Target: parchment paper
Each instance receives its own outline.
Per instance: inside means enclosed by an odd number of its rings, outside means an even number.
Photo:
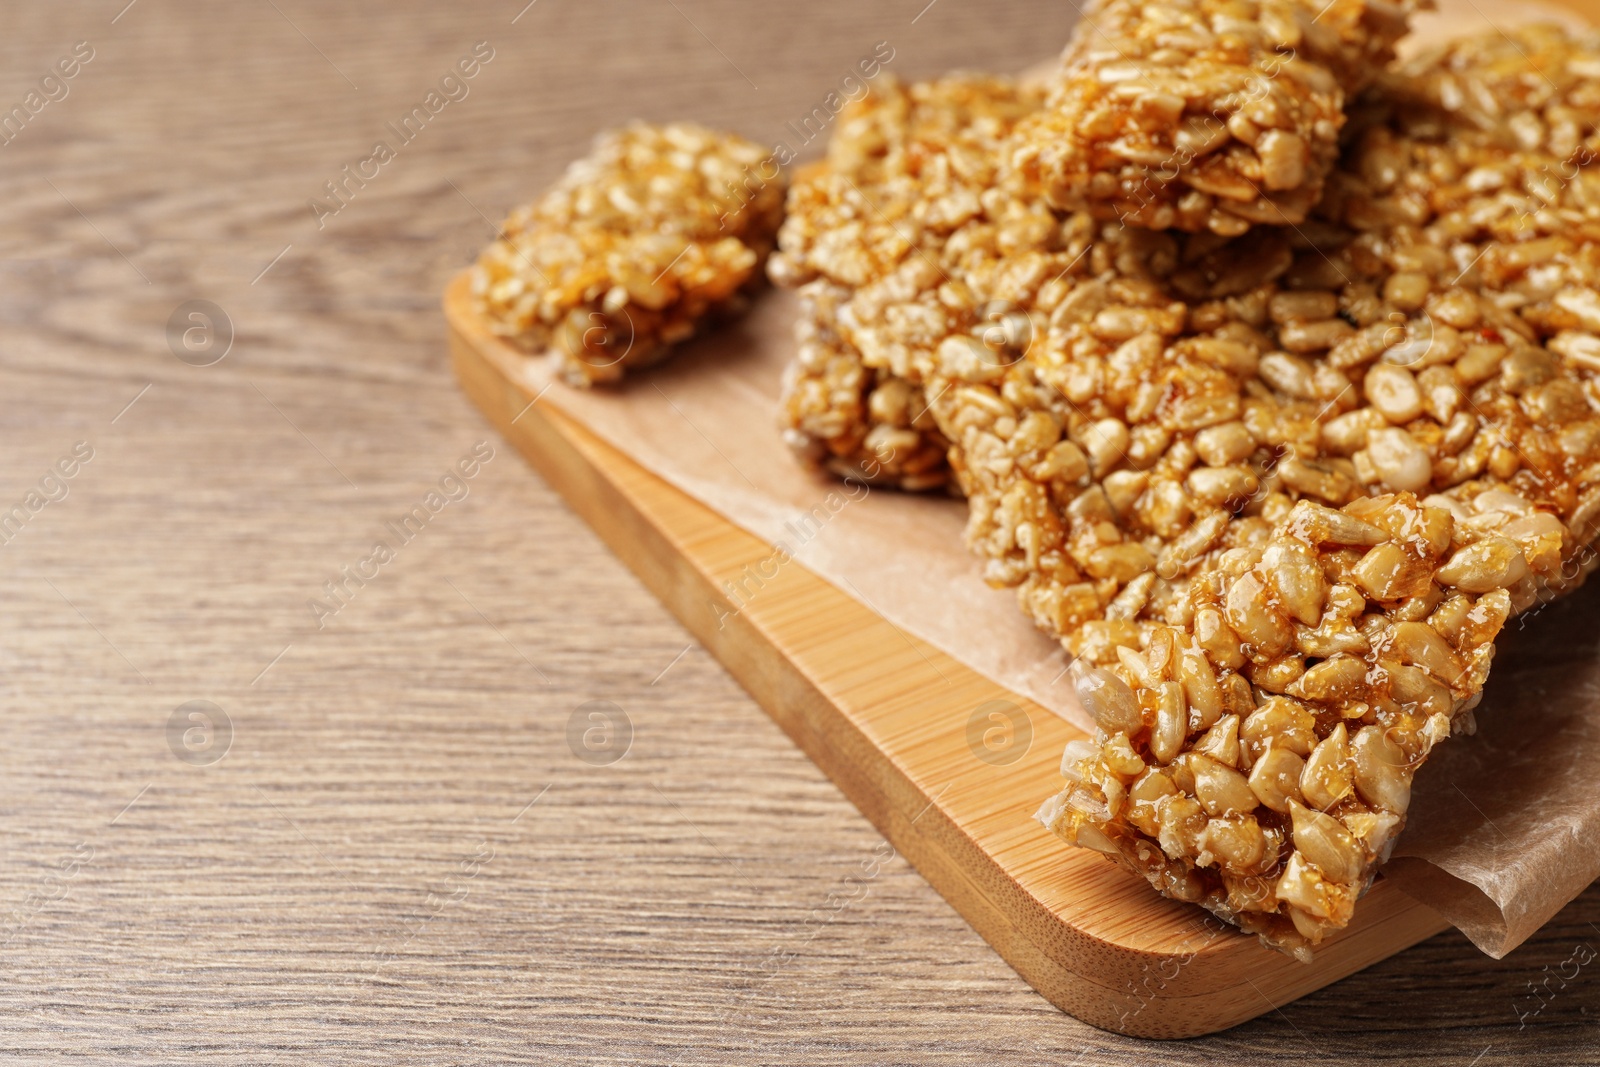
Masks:
[[[583,393],[552,382],[544,359],[524,362],[525,383],[535,391],[550,387],[538,403],[556,405],[646,468],[771,544],[910,633],[1087,730],[1094,726],[1073,700],[1063,650],[1024,619],[1011,591],[987,588],[961,540],[966,505],[958,500],[847,486],[800,469],[781,442],[775,422],[781,371],[792,350],[793,297],[767,291],[746,318],[690,345],[669,362],[608,390]],[[1591,588],[1509,623],[1484,702],[1477,711],[1480,733],[1441,744],[1418,777],[1408,826],[1384,875],[1439,913],[1495,958],[1515,948],[1600,874],[1600,789],[1593,783],[1600,764],[1600,588]],[[729,595],[724,611],[763,596],[759,581]]]
[[[1439,911],[1487,954],[1499,958],[1518,946],[1600,874],[1600,648],[1600,584],[1592,583],[1567,598],[1511,620],[1497,645],[1496,660],[1484,701],[1477,711],[1478,734],[1441,744],[1419,774],[1407,826],[1384,873],[1408,893]]]
[[[863,602],[903,630],[924,639],[970,667],[1092,732],[1094,726],[1072,697],[1063,650],[1024,619],[1011,591],[989,589],[962,543],[963,501],[843,486],[800,469],[781,442],[775,422],[781,370],[792,352],[793,299],[785,292],[766,292],[748,317],[688,346],[670,362],[609,390],[583,394],[556,382],[539,402],[557,405],[629,457]],[[1600,621],[1600,588],[1592,588],[1510,623],[1478,718],[1479,734],[1443,743],[1417,777],[1408,825],[1383,875],[1465,933],[1486,954],[1499,958],[1519,945],[1600,875]],[[1422,18],[1409,45],[1484,30],[1490,25],[1542,20],[1584,25],[1569,12],[1506,0],[1441,0],[1439,13]],[[536,391],[551,383],[544,360],[524,364],[527,383]],[[724,606],[727,611],[763,593],[753,579]]]
[[[667,362],[609,389],[584,392],[553,384],[544,359],[524,362],[525,384],[537,391],[551,385],[539,403],[553,403],[639,463],[870,606],[905,631],[924,638],[980,672],[1091,730],[1094,724],[1073,704],[1064,651],[1022,617],[1011,591],[986,587],[961,541],[966,509],[962,500],[850,485],[803,470],[782,443],[776,423],[781,370],[793,351],[794,298],[785,291],[763,292],[749,315],[686,347]],[[727,611],[763,594],[756,578],[728,597]]]

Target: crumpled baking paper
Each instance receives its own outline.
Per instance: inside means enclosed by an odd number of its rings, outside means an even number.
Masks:
[[[545,359],[518,359],[523,384],[642,466],[777,548],[886,618],[990,678],[1090,731],[1094,727],[1073,698],[1062,648],[1027,622],[1010,590],[989,589],[961,540],[966,508],[961,500],[847,485],[800,468],[783,445],[776,424],[780,374],[792,351],[793,298],[785,292],[766,292],[747,317],[691,344],[672,360],[609,389],[581,392],[553,382]],[[1499,957],[1521,943],[1600,874],[1600,789],[1592,784],[1593,768],[1600,767],[1600,589],[1590,588],[1509,623],[1485,699],[1477,711],[1478,735],[1442,743],[1418,776],[1409,822],[1383,875],[1450,921],[1488,954]],[[718,607],[733,611],[763,595],[758,583],[748,583]]]

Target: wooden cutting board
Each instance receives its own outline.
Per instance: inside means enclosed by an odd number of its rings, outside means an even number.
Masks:
[[[516,369],[525,356],[487,332],[470,307],[464,273],[447,288],[444,301],[454,365],[467,395],[867,817],[1024,979],[1059,1008],[1094,1025],[1137,1037],[1184,1038],[1226,1029],[1329,984],[1449,928],[1438,915],[1379,878],[1362,901],[1351,927],[1320,948],[1309,966],[1279,955],[1196,908],[1160,898],[1139,878],[1093,852],[1068,847],[1037,824],[1031,814],[1060,784],[1059,757],[1079,729],[896,627],[855,598],[797,564],[783,567],[736,615],[715,611],[723,586],[772,557],[772,547],[639,466],[567,415],[550,396],[537,403]],[[1418,20],[1413,42],[1484,31],[1488,26],[1543,20],[1581,26],[1595,17],[1596,0],[1439,0],[1438,10]]]
[[[590,432],[521,382],[516,366],[527,357],[490,334],[472,311],[463,274],[445,292],[455,370],[468,396],[894,845],[1028,982],[1061,1009],[1098,1026],[1136,1036],[1180,1038],[1233,1026],[1370,965],[1446,928],[1443,919],[1379,880],[1368,893],[1350,930],[1323,946],[1310,966],[1279,955],[1193,907],[1161,899],[1142,880],[1095,853],[1068,847],[1031,819],[1041,801],[1058,788],[1061,749],[1081,732],[1051,712],[1008,691],[888,622],[865,605],[797,564],[785,567],[735,616],[715,611],[723,584],[770,557],[774,549],[631,461]]]

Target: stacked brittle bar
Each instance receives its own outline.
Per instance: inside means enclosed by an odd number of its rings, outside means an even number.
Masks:
[[[1255,223],[1300,223],[1314,204],[1338,154],[1345,102],[1372,80],[1405,30],[1407,9],[1378,0],[1109,0],[1089,7],[1052,87],[1050,102],[1018,132],[1012,164],[1036,177],[1051,203],[1144,227],[1240,235]]]

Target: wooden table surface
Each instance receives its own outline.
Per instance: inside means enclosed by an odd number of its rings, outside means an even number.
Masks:
[[[777,141],[882,40],[895,50],[888,69],[918,77],[961,66],[1014,70],[1056,51],[1075,10],[1054,0],[741,3],[730,0],[566,0],[330,5],[300,0],[98,0],[9,5],[0,51],[0,107],[24,106],[63,56],[92,54],[0,149],[0,389],[0,597],[0,702],[0,1060],[126,1063],[1052,1063],[1593,1063],[1600,892],[1590,891],[1512,958],[1497,964],[1449,934],[1251,1024],[1190,1044],[1149,1045],[1087,1028],[1035,995],[900,858],[465,403],[448,375],[438,294],[511,206],[551,180],[600,127],[628,118],[693,118]],[[494,57],[406,144],[387,131],[482,41]],[[381,140],[397,151],[338,206],[323,189]],[[225,332],[183,318],[198,299],[220,306],[234,338],[219,362]],[[430,502],[442,507],[405,543],[385,525]],[[581,734],[594,700],[614,704],[612,737]],[[485,440],[494,457],[428,497]]]

